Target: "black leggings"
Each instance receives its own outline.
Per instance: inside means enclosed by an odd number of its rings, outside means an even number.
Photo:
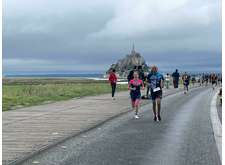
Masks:
[[[149,97],[149,94],[150,88],[151,87],[147,86],[146,96]]]
[[[112,97],[114,97],[116,89],[116,83],[111,83],[112,91]]]

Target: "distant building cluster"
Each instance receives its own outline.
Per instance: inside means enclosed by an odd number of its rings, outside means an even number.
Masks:
[[[117,73],[118,73],[120,77],[127,77],[130,71],[134,69],[134,68],[141,69],[144,71],[148,71],[149,70],[149,66],[147,66],[147,65],[144,58],[139,54],[141,53],[136,52],[135,49],[134,44],[131,53],[127,55],[122,59],[118,60],[117,63],[111,65],[109,69],[106,73],[107,75],[111,69],[115,69]]]

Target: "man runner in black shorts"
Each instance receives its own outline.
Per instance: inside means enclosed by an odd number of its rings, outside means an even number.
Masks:
[[[150,73],[149,74],[147,78],[148,82],[149,87],[150,85],[151,92],[151,96],[153,103],[153,107],[154,121],[161,121],[161,113],[160,115],[161,107],[162,90],[164,82],[163,83],[164,79],[162,75],[163,74],[158,73],[158,68],[155,66],[153,66]],[[157,106],[157,110],[156,112],[156,108]]]

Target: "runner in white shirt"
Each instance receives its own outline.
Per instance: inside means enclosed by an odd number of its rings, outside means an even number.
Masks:
[[[165,77],[166,88],[169,89],[170,80],[170,76],[168,72]]]

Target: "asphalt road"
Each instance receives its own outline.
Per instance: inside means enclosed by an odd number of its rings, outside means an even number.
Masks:
[[[210,118],[210,104],[213,94],[212,89],[204,88],[200,88],[192,91],[185,95],[181,93],[169,96],[163,99],[162,104],[162,122],[154,122],[150,104],[143,107],[140,114],[140,119],[133,119],[133,113],[125,114],[94,129],[88,132],[84,133],[56,146],[37,155],[22,164],[63,165],[220,165],[220,162],[213,134]]]

